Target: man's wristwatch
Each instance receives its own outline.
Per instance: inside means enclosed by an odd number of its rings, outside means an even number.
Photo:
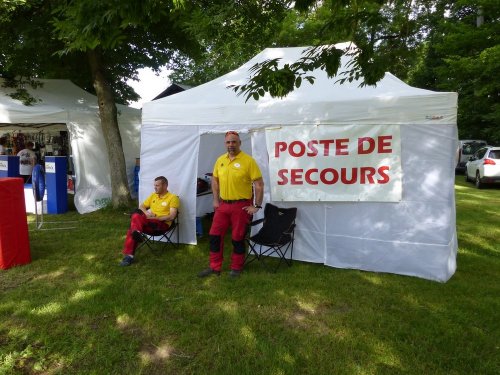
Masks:
[[[254,204],[254,207],[260,209],[263,207],[260,205]]]

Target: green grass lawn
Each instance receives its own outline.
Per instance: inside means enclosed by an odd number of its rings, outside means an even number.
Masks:
[[[500,368],[500,266],[500,189],[477,190],[457,175],[456,189],[459,248],[457,273],[445,284],[409,277],[341,269],[299,262],[273,275],[254,262],[238,280],[229,279],[226,272],[218,278],[198,279],[195,274],[208,265],[208,249],[206,238],[197,246],[184,246],[161,253],[144,250],[136,255],[138,262],[127,268],[117,267],[129,218],[121,211],[103,210],[82,216],[75,212],[45,217],[47,221],[77,220],[77,229],[42,231],[30,231],[32,263],[0,272],[0,374],[329,374],[500,374]]]

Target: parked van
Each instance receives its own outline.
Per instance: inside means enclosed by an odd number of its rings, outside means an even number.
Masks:
[[[461,173],[465,172],[465,166],[470,157],[480,148],[486,146],[487,142],[483,140],[460,140],[456,158],[457,162],[456,165],[455,172],[461,172]]]

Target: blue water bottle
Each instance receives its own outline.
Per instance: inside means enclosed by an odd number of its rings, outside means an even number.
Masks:
[[[137,195],[138,192],[139,184],[139,180],[140,162],[140,158],[136,158],[136,165],[134,169],[134,191]]]

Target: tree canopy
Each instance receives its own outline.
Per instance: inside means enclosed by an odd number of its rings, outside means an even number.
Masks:
[[[405,78],[408,66],[414,60],[420,44],[425,38],[429,16],[433,13],[434,1],[376,0],[339,0],[325,1],[303,0],[295,1],[272,2],[274,9],[279,8],[281,12],[275,12],[276,16],[261,29],[263,33],[259,34],[247,26],[248,21],[238,22],[231,22],[231,29],[235,28],[232,24],[243,25],[246,32],[229,34],[216,19],[207,14],[203,22],[198,22],[193,27],[197,29],[209,30],[218,29],[218,35],[223,34],[222,38],[211,38],[209,57],[206,61],[216,62],[217,66],[228,67],[235,59],[241,63],[247,60],[249,55],[242,62],[238,54],[226,54],[228,44],[243,46],[250,40],[258,49],[252,55],[265,47],[274,46],[282,47],[303,45],[320,46],[349,41],[354,43],[357,47],[350,70],[343,76],[337,76],[341,56],[344,52],[339,51],[332,47],[314,49],[296,63],[281,67],[276,61],[268,61],[254,67],[254,73],[248,83],[234,88],[236,92],[257,99],[268,91],[274,96],[283,97],[299,85],[311,70],[318,68],[324,69],[330,77],[335,77],[341,81],[361,78],[364,85],[374,85],[382,78],[388,66],[391,66],[394,73]],[[194,61],[191,78],[195,76],[197,69],[203,65]],[[309,81],[313,82],[312,76]]]
[[[498,22],[500,14],[500,2],[488,0],[474,1],[440,2],[440,6],[443,16],[434,20],[434,25],[425,44],[423,44],[419,62],[411,72],[409,82],[418,87],[441,91],[456,91],[459,95],[458,120],[460,137],[464,139],[478,138],[485,139],[492,143],[500,143],[500,26]]]
[[[137,94],[125,83],[127,79],[137,79],[137,69],[144,67],[158,68],[169,61],[175,53],[181,52],[195,56],[200,46],[187,30],[184,24],[191,11],[189,4],[176,0],[110,0],[106,1],[82,0],[34,0],[20,1],[15,0],[2,3],[0,23],[0,75],[13,79],[21,77],[67,78],[97,95],[102,128],[107,147],[108,157],[110,164],[113,206],[128,204],[130,197],[115,103],[137,98]]]
[[[315,68],[324,69],[334,81],[361,79],[363,85],[375,85],[387,70],[414,86],[440,91],[455,91],[459,93],[458,124],[461,138],[485,138],[494,143],[500,143],[499,118],[499,78],[499,2],[492,0],[416,0],[412,1],[394,0],[334,0],[326,1],[303,0],[292,2],[274,3],[275,7],[281,6],[282,13],[266,22],[257,38],[255,28],[248,27],[242,13],[232,11],[229,24],[243,25],[240,33],[230,33],[235,27],[220,27],[220,21],[210,13],[202,14],[191,28],[196,30],[198,36],[203,35],[207,52],[198,60],[185,60],[172,77],[180,83],[203,83],[235,68],[266,47],[311,46],[319,46],[351,41],[358,47],[348,74],[338,75],[341,53],[333,48],[313,49],[295,63],[283,66],[275,59],[253,66],[253,73],[247,83],[232,88],[236,93],[243,94],[246,100],[257,100],[267,92],[276,97],[283,97],[301,85],[315,82],[310,73]],[[237,48],[248,45],[250,39],[255,48]],[[216,38],[207,37],[216,34]]]
[[[168,67],[174,70],[171,76],[173,81],[193,85],[198,85],[218,77],[238,67],[263,49],[273,44],[275,34],[288,13],[290,9],[288,0],[269,0],[215,1],[193,1],[197,6],[193,8],[188,21],[188,31],[201,45],[203,53],[195,56],[179,53],[170,62]]]

